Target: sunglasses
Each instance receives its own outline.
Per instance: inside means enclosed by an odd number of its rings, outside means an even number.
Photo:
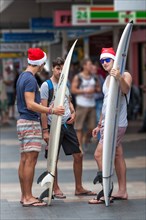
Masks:
[[[111,60],[111,58],[104,58],[106,59],[102,59],[100,60],[101,64],[104,64],[104,62],[109,63]]]

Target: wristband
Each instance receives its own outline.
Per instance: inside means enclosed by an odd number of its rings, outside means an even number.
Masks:
[[[44,128],[41,130],[45,131],[43,130],[48,130],[48,128]]]
[[[51,114],[51,108],[48,109],[48,114]]]
[[[47,113],[51,114],[54,114],[54,109],[53,108],[49,108],[49,112]]]

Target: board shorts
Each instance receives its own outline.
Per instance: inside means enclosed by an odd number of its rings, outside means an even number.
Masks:
[[[15,103],[15,93],[11,93],[7,92],[8,102],[8,106],[13,106]]]
[[[116,147],[120,146],[123,138],[126,131],[127,127],[118,127],[117,138]],[[101,127],[100,130],[100,138],[99,143],[103,145],[104,131],[104,127]]]
[[[59,152],[61,147],[61,145],[64,151],[65,155],[71,155],[77,153],[81,153],[79,146],[80,146],[79,143],[75,130],[73,126],[73,124],[64,124],[61,126],[61,130],[59,144]],[[50,126],[48,126],[49,128],[50,130]]]
[[[84,123],[86,123],[86,127],[90,130],[92,130],[96,125],[96,111],[95,107],[87,107],[77,106],[76,109],[76,117],[74,126],[76,130],[82,130],[84,126]]]
[[[17,122],[17,130],[18,138],[20,142],[20,151],[21,153],[25,152],[29,152],[34,151],[39,152],[41,151],[42,143],[42,131],[41,127],[40,122],[28,120],[23,119],[19,119]]]

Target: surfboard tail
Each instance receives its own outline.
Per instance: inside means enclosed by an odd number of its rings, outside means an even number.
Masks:
[[[103,182],[104,188],[103,188],[105,203],[105,204],[107,208],[110,204],[110,200],[113,189],[113,183],[111,177],[109,178],[104,178],[103,176]]]

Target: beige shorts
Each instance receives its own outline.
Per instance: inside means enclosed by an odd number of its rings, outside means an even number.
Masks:
[[[96,125],[96,112],[95,107],[85,107],[77,106],[76,109],[76,117],[74,126],[76,130],[82,130],[84,126],[84,123],[86,123],[87,129],[91,129],[92,130]]]
[[[117,137],[117,141],[116,146],[120,146],[123,138],[126,131],[127,127],[118,127]],[[100,138],[99,143],[102,144],[103,144],[104,134],[104,128],[103,126],[100,130]]]
[[[17,130],[18,138],[20,142],[20,152],[28,152],[35,151],[39,152],[41,151],[42,143],[42,132],[40,122],[27,120],[23,119],[21,119],[17,121]]]

